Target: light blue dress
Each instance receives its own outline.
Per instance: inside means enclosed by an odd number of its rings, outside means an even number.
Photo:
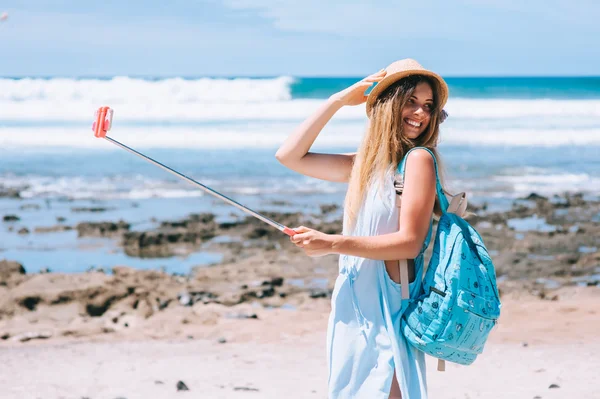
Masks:
[[[388,399],[395,368],[403,399],[427,399],[425,361],[423,353],[410,346],[400,332],[401,317],[408,302],[402,304],[400,284],[393,281],[387,273],[384,261],[341,255],[339,261],[339,271],[332,297],[332,308],[328,324],[327,345],[329,376],[328,384],[329,398],[375,398]],[[366,193],[364,202],[357,216],[357,221],[351,232],[344,229],[344,235],[365,236],[381,235],[399,231],[399,209],[396,205],[396,194],[393,182],[394,175],[390,172],[383,181],[375,178]],[[421,287],[423,268],[423,254],[431,238],[432,224],[419,256],[415,260],[415,281],[409,285],[410,297],[416,297]]]

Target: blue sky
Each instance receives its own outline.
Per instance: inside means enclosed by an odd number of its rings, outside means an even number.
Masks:
[[[0,25],[0,76],[91,76],[126,75],[149,76],[266,76],[283,75],[306,76],[361,76],[378,70],[396,59],[410,57],[446,76],[583,75],[600,75],[600,22],[600,3],[596,0],[445,0],[416,1],[298,0],[279,1],[273,0],[107,0],[94,2],[87,0],[0,0],[0,12],[7,11],[11,17]]]

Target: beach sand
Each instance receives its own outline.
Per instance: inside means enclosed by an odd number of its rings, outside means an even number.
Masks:
[[[244,311],[253,309],[257,318],[217,318],[213,324],[187,324],[182,331],[174,331],[170,338],[152,338],[154,326],[150,324],[129,334],[125,331],[82,338],[62,337],[50,340],[34,340],[24,343],[8,340],[0,344],[0,398],[75,398],[106,399],[127,398],[326,398],[327,370],[325,351],[325,333],[330,301],[323,299],[308,302],[297,309],[266,309],[242,304]],[[554,292],[555,300],[543,299],[524,292],[513,292],[503,299],[503,312],[498,326],[493,332],[484,353],[469,367],[447,364],[447,372],[437,372],[435,359],[428,357],[429,397],[453,399],[498,398],[562,398],[587,399],[600,398],[600,346],[599,287],[564,287]],[[183,381],[190,391],[177,391],[178,381]]]

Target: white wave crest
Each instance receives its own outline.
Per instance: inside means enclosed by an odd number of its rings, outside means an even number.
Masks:
[[[149,80],[124,77],[115,77],[109,80],[91,79],[72,79],[64,78],[42,79],[27,78],[21,79],[0,79],[0,102],[33,103],[37,102],[48,103],[73,103],[82,102],[88,104],[104,103],[115,104],[130,104],[134,103],[153,104],[178,104],[223,102],[224,103],[240,103],[291,100],[290,87],[294,80],[290,77],[281,77],[269,79],[256,79],[242,78],[228,79],[208,78],[192,79],[173,78],[158,80]]]
[[[116,77],[108,80],[55,78],[51,79],[0,79],[0,125],[5,121],[29,123],[49,121],[62,122],[82,122],[91,120],[97,107],[107,105],[115,109],[116,122],[149,123],[160,121],[169,123],[235,120],[300,120],[309,116],[324,100],[320,99],[292,99],[293,77],[282,76],[274,78],[238,78],[230,79],[218,78],[145,80],[127,77]],[[517,118],[539,119],[544,118],[584,118],[592,122],[600,120],[600,100],[594,99],[555,100],[551,99],[480,99],[451,97],[446,107],[450,115],[449,121],[492,120],[504,121]],[[344,107],[334,118],[347,120],[366,120],[365,110],[363,105],[355,107]]]
[[[207,149],[230,148],[278,148],[296,127],[297,123],[275,123],[240,126],[218,126],[191,128],[187,127],[172,127],[168,128],[152,127],[126,127],[112,130],[110,137],[134,148],[190,148]],[[600,145],[600,130],[592,129],[487,129],[489,130],[449,127],[441,131],[441,145],[527,146],[548,147],[555,147],[567,145]],[[104,140],[95,138],[89,128],[37,128],[33,127],[21,128],[0,128],[0,147],[6,150],[20,151],[21,148],[38,149],[52,147],[75,148],[117,149],[114,145]],[[326,127],[315,142],[315,149],[338,148],[355,148],[359,146],[365,131],[365,125],[361,123],[334,123]]]

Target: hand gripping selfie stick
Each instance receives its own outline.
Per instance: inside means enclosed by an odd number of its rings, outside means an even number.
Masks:
[[[250,209],[189,177],[188,177],[165,165],[105,135],[112,128],[113,110],[109,107],[105,106],[98,109],[95,116],[96,119],[92,127],[95,137],[99,138],[103,138],[112,143],[124,149],[129,152],[138,156],[155,165],[200,188],[206,192],[220,199],[250,215],[274,227],[289,236],[293,236],[297,233],[293,230],[266,217]]]

